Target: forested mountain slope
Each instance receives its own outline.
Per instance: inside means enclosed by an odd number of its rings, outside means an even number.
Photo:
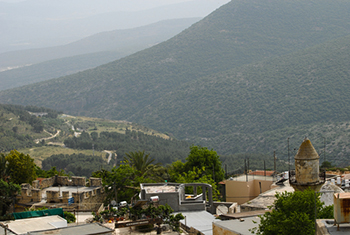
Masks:
[[[348,35],[350,30],[350,1],[311,0],[301,1],[270,1],[240,0],[228,3],[180,34],[163,43],[120,60],[86,71],[69,76],[11,90],[0,92],[0,101],[45,106],[75,114],[133,121],[164,131],[169,131],[177,137],[201,140],[208,140],[210,145],[215,148],[220,145],[221,151],[226,153],[231,150],[233,145],[243,146],[237,150],[248,151],[248,138],[236,143],[228,141],[225,147],[219,138],[225,136],[226,140],[240,134],[255,136],[291,126],[324,122],[344,121],[348,115],[348,98],[344,89],[348,86],[347,72],[348,50],[347,38],[284,57],[268,60],[268,59],[298,51]],[[262,147],[254,150],[270,150],[265,141]]]
[[[303,137],[308,136],[323,148],[323,137],[329,137],[328,143],[332,142],[334,146],[330,147],[327,151],[332,151],[334,156],[345,157],[350,150],[345,146],[350,114],[350,100],[348,88],[350,87],[350,35],[303,51],[230,70],[203,78],[191,83],[187,83],[174,92],[169,92],[167,96],[154,102],[145,109],[135,112],[133,118],[142,123],[146,123],[150,126],[156,126],[160,130],[166,130],[179,138],[187,139],[205,146],[213,146],[219,153],[228,154],[235,152],[272,152],[277,149],[286,153],[287,138],[293,136],[293,147],[298,148]],[[343,146],[336,145],[341,140]]]

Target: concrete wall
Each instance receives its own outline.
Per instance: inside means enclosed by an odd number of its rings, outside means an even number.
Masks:
[[[268,180],[261,180],[255,179],[247,182],[245,181],[241,181],[229,180],[225,182],[226,192],[226,201],[229,202],[236,202],[240,205],[255,198],[256,197],[260,194],[260,183],[261,185],[261,191],[264,192],[270,189],[273,182],[274,181]]]
[[[157,196],[159,197],[159,203],[160,205],[164,205],[168,204],[175,212],[178,211],[179,211],[179,193],[177,192],[167,192],[163,193],[155,193],[149,194],[151,193],[145,193],[145,197],[140,199],[145,200],[150,200],[150,197]]]

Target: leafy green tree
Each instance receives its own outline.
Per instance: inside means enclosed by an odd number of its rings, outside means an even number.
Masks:
[[[272,207],[273,208],[271,212],[266,212],[264,215],[260,216],[260,222],[259,226],[253,229],[251,233],[257,234],[272,235],[279,234],[292,235],[315,234],[315,229],[314,223],[315,219],[315,205],[316,209],[317,218],[326,218],[330,219],[333,218],[331,207],[323,207],[324,202],[320,202],[319,193],[316,193],[312,190],[309,189],[302,192],[301,191],[278,193],[276,195],[276,199]]]
[[[142,177],[138,171],[134,168],[127,164],[121,164],[118,168],[114,167],[110,172],[104,169],[97,171],[92,174],[93,177],[97,177],[102,178],[103,185],[105,186],[106,198],[106,202],[108,203],[113,200],[120,201],[129,201],[136,194],[140,192],[140,188],[139,187],[140,183],[155,182],[150,179]]]
[[[224,171],[222,168],[222,166],[220,158],[214,150],[210,150],[205,147],[197,146],[191,146],[190,149],[190,153],[188,157],[187,156],[186,161],[184,165],[184,170],[187,171],[191,171],[195,167],[199,169],[203,169],[205,170],[201,172],[201,176],[206,175],[211,175],[214,180],[214,181],[218,183],[224,179]]]
[[[326,161],[322,162],[322,163],[320,167],[322,169],[328,169],[333,167],[331,162],[327,161]]]
[[[11,182],[7,182],[2,179],[0,179],[0,215],[1,217],[7,214],[9,209],[10,209],[11,204],[14,202],[16,194],[20,193],[21,189],[19,185]]]
[[[0,156],[0,179],[4,180],[6,181],[8,177],[8,166],[7,168],[8,162],[5,155],[1,153]]]
[[[10,181],[16,184],[29,183],[33,183],[31,182],[37,178],[36,174],[34,160],[28,154],[26,155],[17,151],[18,150],[13,150],[6,156],[6,160],[8,161],[8,167],[9,181]]]
[[[44,178],[48,178],[52,177],[56,175],[63,176],[68,176],[70,175],[66,174],[64,170],[62,168],[59,172],[54,165],[50,170],[44,170],[37,166],[35,166],[35,169],[37,177]]]
[[[68,223],[74,223],[76,220],[76,216],[75,218],[74,214],[70,213],[71,212],[64,211],[64,216]]]
[[[168,173],[172,182],[183,183],[206,183],[211,185],[212,186],[213,198],[215,200],[220,200],[220,193],[219,191],[216,183],[210,175],[202,174],[206,171],[205,170],[204,166],[203,169],[199,169],[195,167],[190,171],[182,171],[182,173],[179,173],[176,168],[177,167],[181,168],[181,164],[183,164],[182,162],[178,161],[174,163],[175,167],[175,171],[174,168],[170,166],[168,169]],[[186,193],[193,193],[192,188],[188,188],[190,189],[186,189]],[[201,188],[199,188],[197,192],[198,193],[202,193]]]

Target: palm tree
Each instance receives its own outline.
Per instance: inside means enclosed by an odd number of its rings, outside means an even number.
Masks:
[[[145,155],[144,151],[139,151],[137,152],[132,152],[126,153],[126,157],[124,159],[125,162],[135,169],[140,172],[139,176],[153,178],[160,178],[158,177],[153,177],[160,174],[159,173],[163,170],[163,168],[160,163],[155,164],[151,164],[156,160],[152,158],[150,158],[149,153]],[[158,180],[160,179],[155,179]]]

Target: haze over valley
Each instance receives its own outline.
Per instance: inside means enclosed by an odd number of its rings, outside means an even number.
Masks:
[[[304,137],[308,136],[317,151],[329,161],[340,166],[348,166],[350,153],[348,133],[350,126],[349,78],[350,44],[350,1],[335,0],[271,1],[244,0],[222,1],[177,1],[170,5],[158,5],[163,1],[149,0],[150,6],[141,5],[131,11],[129,5],[124,5],[123,11],[129,10],[128,16],[120,21],[121,14],[103,12],[102,5],[94,10],[77,0],[67,16],[77,15],[82,18],[69,24],[63,34],[63,28],[50,24],[56,30],[47,35],[43,32],[34,35],[20,29],[20,33],[33,36],[27,38],[33,47],[12,47],[10,43],[16,35],[7,36],[1,43],[0,66],[14,68],[0,73],[0,102],[10,104],[33,105],[62,111],[67,114],[132,122],[167,134],[169,137],[214,149],[220,155],[227,156],[235,154],[259,154],[272,155],[275,150],[279,159],[287,160],[287,141],[288,137],[292,155]],[[103,20],[117,22],[112,26],[96,27],[97,23]],[[33,0],[16,3],[0,3],[8,8],[12,4],[29,4],[42,2]],[[66,35],[62,40],[56,35]],[[85,29],[92,22],[90,30]],[[322,154],[326,143],[326,153]],[[78,10],[81,3],[81,16]],[[41,37],[45,42],[36,40]],[[57,39],[50,42],[50,37]],[[6,19],[3,13],[1,20]]]

